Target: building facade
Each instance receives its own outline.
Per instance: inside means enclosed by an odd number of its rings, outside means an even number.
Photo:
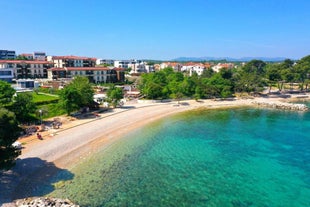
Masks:
[[[104,65],[104,64],[113,66],[114,64],[114,60],[110,59],[97,59],[96,62],[97,65]]]
[[[12,59],[16,58],[16,54],[15,51],[4,50],[0,50],[0,60]]]
[[[51,61],[54,63],[54,67],[58,68],[71,67],[95,67],[96,63],[96,58],[83,57],[73,56],[48,56],[47,59],[47,61]]]
[[[65,79],[72,78],[76,76],[84,76],[88,77],[88,78],[91,83],[109,83],[124,82],[125,78],[124,69],[120,68],[106,67],[67,67],[61,68],[57,67],[53,67],[53,68],[48,69],[48,79],[52,80]]]
[[[13,73],[13,69],[11,68],[7,68],[5,69],[0,69],[0,80],[5,81],[11,83],[14,77]]]
[[[51,62],[46,61],[24,60],[0,60],[0,71],[12,70],[13,72],[13,78],[16,79],[28,79],[43,78],[47,78],[47,69],[51,68],[54,64]]]
[[[130,74],[137,73],[142,73],[147,72],[146,64],[147,63],[141,60],[115,60],[114,63],[114,67],[122,68],[127,69],[131,68]]]

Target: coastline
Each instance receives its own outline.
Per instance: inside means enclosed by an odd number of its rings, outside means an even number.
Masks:
[[[264,98],[244,99],[222,100],[205,100],[198,102],[191,100],[187,100],[181,101],[179,105],[175,102],[161,103],[128,103],[121,109],[116,109],[112,112],[103,113],[100,119],[93,118],[88,120],[84,120],[84,122],[72,121],[62,126],[62,129],[57,131],[55,136],[44,135],[44,140],[40,141],[36,139],[26,143],[22,154],[17,162],[17,166],[11,171],[11,176],[7,173],[8,179],[16,179],[11,181],[11,186],[5,189],[0,189],[0,195],[9,196],[5,199],[0,196],[0,204],[8,202],[17,199],[21,199],[28,196],[33,196],[32,194],[28,195],[25,191],[34,187],[36,183],[32,184],[33,181],[39,183],[51,177],[60,170],[64,169],[69,171],[72,167],[97,150],[98,148],[107,147],[114,143],[129,132],[157,120],[180,112],[203,108],[208,109],[228,108],[250,106],[256,107],[252,101],[266,100],[264,101],[277,101],[284,102],[296,100],[296,96],[292,98]],[[34,166],[29,165],[25,167],[23,161],[34,157],[40,159],[41,163],[33,163],[37,168],[29,170]],[[54,165],[55,173],[52,169],[46,170],[42,170],[46,163]],[[46,172],[50,176],[45,176]],[[4,195],[4,190],[7,190]],[[309,100],[309,98],[303,98]]]

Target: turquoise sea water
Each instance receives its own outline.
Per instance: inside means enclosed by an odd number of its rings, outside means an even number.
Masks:
[[[102,150],[73,169],[74,179],[69,181],[56,183],[57,189],[50,195],[58,197],[67,197],[83,206],[184,206],[257,207],[310,207],[310,113],[244,108],[239,109],[203,110],[187,112],[158,121],[144,128],[136,130],[107,149]]]

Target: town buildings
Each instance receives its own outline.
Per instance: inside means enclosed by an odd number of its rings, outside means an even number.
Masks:
[[[213,65],[208,63],[188,62],[184,63],[176,62],[163,62],[159,64],[148,63],[147,61],[134,59],[128,60],[96,59],[97,58],[74,56],[46,56],[45,52],[22,53],[18,56],[25,57],[24,60],[15,60],[16,56],[15,51],[4,50],[0,50],[0,79],[10,82],[14,79],[45,79],[49,80],[70,79],[77,75],[87,76],[92,83],[106,83],[125,82],[125,72],[134,75],[138,75],[142,73],[149,73],[169,67],[173,68],[174,71],[186,73],[191,76],[194,73],[201,75],[207,68],[211,68],[216,72],[223,68],[228,69],[235,67],[233,63],[220,63]]]

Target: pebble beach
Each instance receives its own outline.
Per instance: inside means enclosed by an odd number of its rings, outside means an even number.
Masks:
[[[18,159],[16,165],[12,170],[2,173],[1,177],[0,198],[0,204],[3,206],[16,206],[14,200],[21,199],[28,197],[38,196],[40,194],[33,194],[37,185],[51,177],[61,170],[68,171],[78,163],[93,153],[99,148],[108,147],[129,132],[146,124],[173,114],[189,110],[193,110],[201,108],[209,108],[242,107],[246,106],[253,107],[263,107],[274,108],[284,110],[298,110],[303,111],[307,109],[301,105],[295,105],[287,102],[301,100],[309,100],[309,96],[301,96],[296,95],[289,98],[281,98],[277,97],[271,98],[264,98],[260,97],[247,99],[211,100],[203,100],[199,101],[189,100],[184,100],[179,103],[175,101],[163,103],[155,103],[150,101],[132,102],[127,102],[123,107],[101,113],[99,117],[92,117],[83,119],[67,120],[58,130],[48,130],[42,133],[44,140],[39,140],[34,136],[20,139],[19,141],[23,144],[22,154]]]

